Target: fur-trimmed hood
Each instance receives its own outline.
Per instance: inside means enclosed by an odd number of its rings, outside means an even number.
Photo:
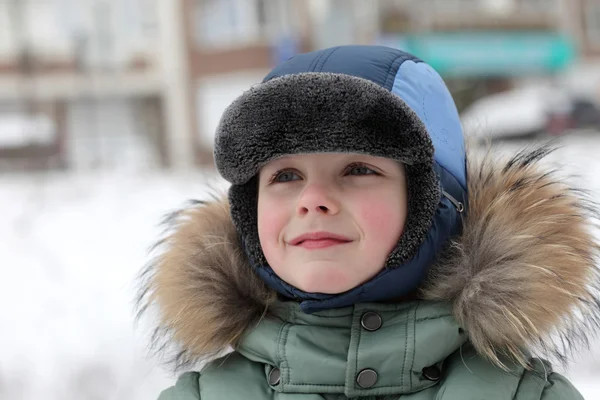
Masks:
[[[491,151],[479,161],[471,154],[468,159],[468,177],[469,207],[461,236],[452,241],[446,252],[430,270],[428,279],[421,289],[422,299],[450,302],[456,321],[467,333],[475,349],[494,363],[502,366],[501,356],[508,356],[526,367],[529,354],[564,359],[577,344],[587,344],[588,335],[599,326],[600,314],[598,259],[600,247],[596,235],[596,209],[585,193],[570,186],[551,171],[542,167],[540,160],[551,151],[547,148],[520,153],[511,159],[499,163]],[[236,344],[245,333],[270,314],[270,306],[278,297],[257,276],[249,265],[232,222],[226,197],[221,197],[205,202],[196,202],[168,217],[165,237],[156,245],[157,257],[143,270],[138,302],[140,314],[152,309],[157,312],[158,324],[152,340],[159,350],[173,343],[177,350],[175,362],[180,366],[210,357]]]

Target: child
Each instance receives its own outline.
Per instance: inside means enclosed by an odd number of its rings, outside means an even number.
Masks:
[[[591,203],[542,168],[538,161],[550,151],[546,148],[520,153],[502,165],[489,156],[479,164],[466,155],[461,124],[452,98],[439,75],[424,62],[399,50],[375,46],[343,46],[295,56],[272,71],[264,81],[239,97],[224,113],[215,140],[215,161],[220,174],[232,184],[227,198],[195,204],[171,218],[171,234],[161,243],[165,250],[148,269],[140,302],[143,306],[158,305],[159,325],[155,338],[176,344],[176,367],[195,367],[197,362],[209,362],[198,372],[185,372],[159,399],[395,399],[418,400],[518,399],[571,400],[583,398],[570,383],[536,355],[566,356],[558,344],[586,339],[587,328],[596,326],[599,316],[597,242],[592,234]]]

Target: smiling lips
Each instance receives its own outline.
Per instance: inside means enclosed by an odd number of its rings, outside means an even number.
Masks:
[[[352,242],[352,239],[344,236],[328,232],[311,232],[299,236],[290,241],[289,244],[307,249],[321,249],[337,245],[346,244]]]

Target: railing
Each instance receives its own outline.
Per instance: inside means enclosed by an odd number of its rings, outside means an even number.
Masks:
[[[401,31],[460,30],[487,30],[491,29],[516,30],[555,30],[561,23],[561,0],[405,0],[401,2],[386,0],[380,0],[380,24],[385,33],[393,33],[397,30]]]
[[[532,29],[553,29],[559,26],[561,17],[559,0],[504,0],[500,1],[484,0],[423,0],[420,4],[421,26],[425,29],[437,30],[452,29],[490,29],[490,28],[523,30]]]

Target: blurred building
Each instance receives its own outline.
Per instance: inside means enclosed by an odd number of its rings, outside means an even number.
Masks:
[[[587,93],[591,93],[595,98],[597,102],[600,102],[600,0],[562,0],[564,13],[563,16],[563,29],[571,34],[577,44],[580,56],[574,66],[565,75],[565,83],[576,92]]]
[[[182,9],[181,16],[184,29],[185,54],[191,114],[191,129],[196,163],[201,164],[212,164],[212,150],[213,136],[223,109],[244,90],[261,81],[270,68],[297,53],[334,45],[371,42],[372,36],[368,34],[369,24],[363,24],[365,15],[377,15],[369,1],[358,0],[180,0]]]
[[[22,167],[102,168],[126,165],[190,166],[212,163],[211,149],[214,131],[223,108],[245,89],[259,81],[271,67],[298,52],[329,45],[366,41],[361,29],[356,29],[358,11],[366,9],[363,1],[279,0],[5,0],[0,3],[0,164]]]
[[[180,22],[182,27],[184,72],[182,77],[186,82],[191,138],[190,146],[194,151],[194,161],[198,164],[212,164],[212,149],[213,135],[223,109],[244,90],[261,80],[273,64],[291,56],[296,52],[308,49],[305,26],[307,9],[303,1],[291,0],[179,0]]]
[[[575,36],[579,44],[583,58],[587,60],[596,60],[600,58],[600,0],[573,0],[571,1],[563,0],[563,8],[565,12],[565,17],[564,28]]]
[[[557,83],[559,79],[571,77],[569,86],[579,86],[600,101],[599,0],[277,0],[184,0],[186,50],[189,68],[190,105],[196,162],[210,164],[213,135],[222,111],[242,90],[260,81],[269,68],[297,52],[344,44],[380,43],[412,52],[434,66],[446,80],[461,109],[480,97],[534,81]]]
[[[107,167],[127,165],[182,166],[212,164],[212,138],[223,108],[245,89],[258,82],[272,66],[299,52],[341,44],[360,43],[380,43],[410,51],[431,64],[445,77],[460,107],[486,94],[504,90],[521,81],[565,75],[571,85],[593,92],[600,69],[600,0],[4,0],[0,2],[0,163],[22,166],[81,168]]]
[[[140,162],[165,162],[167,154],[160,154],[159,142],[164,140],[165,127],[158,116],[164,100],[163,80],[156,50],[158,41],[157,4],[155,0],[123,0],[117,1],[95,0],[5,0],[0,3],[0,161],[18,166],[61,167],[71,166],[80,168],[115,164],[136,159]]]
[[[597,66],[600,43],[598,32],[600,25],[599,0],[448,0],[380,0],[379,36],[377,41],[392,46],[405,48],[429,62],[445,77],[454,93],[460,109],[475,98],[506,89],[525,80],[554,77],[566,71],[575,64],[588,64]]]

